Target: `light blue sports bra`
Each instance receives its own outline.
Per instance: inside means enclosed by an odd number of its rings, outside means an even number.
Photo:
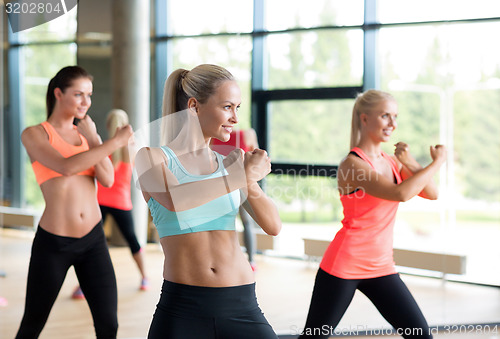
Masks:
[[[220,230],[235,230],[235,219],[239,209],[240,201],[240,193],[238,189],[232,192],[215,199],[207,203],[188,210],[177,212],[170,211],[159,203],[152,197],[149,199],[147,204],[151,212],[152,218],[160,237],[205,231]],[[206,175],[194,175],[189,173],[181,163],[173,151],[165,146],[161,147],[168,160],[168,168],[175,176],[180,184],[220,177],[227,174],[223,164],[223,156],[216,152],[218,167],[214,173]]]

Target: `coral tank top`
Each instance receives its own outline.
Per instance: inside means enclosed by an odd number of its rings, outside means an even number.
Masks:
[[[131,188],[132,168],[132,164],[120,161],[114,171],[114,184],[110,187],[105,187],[98,183],[98,201],[100,205],[122,210],[131,210],[133,206],[131,199]]]
[[[344,212],[342,223],[343,227],[339,230],[327,249],[320,264],[321,269],[330,274],[343,279],[363,279],[379,277],[396,273],[393,257],[393,230],[397,209],[400,202],[381,199],[370,195],[360,189],[340,197]],[[397,185],[402,181],[397,164],[390,156],[383,152],[383,156],[390,165]],[[375,169],[371,161],[360,148],[353,148],[351,151],[367,162]]]

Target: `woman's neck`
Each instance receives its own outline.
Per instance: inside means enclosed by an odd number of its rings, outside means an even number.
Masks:
[[[190,144],[179,144],[176,140],[168,145],[174,152],[181,163],[188,171],[190,173],[197,175],[204,175],[212,173],[216,170],[218,166],[216,157],[214,152],[210,149],[206,143],[200,144],[196,143]]]
[[[189,153],[193,154],[205,150],[209,150],[209,145],[207,141],[199,138],[180,135],[170,143],[168,145],[169,147],[185,154]]]
[[[382,155],[381,143],[375,143],[367,141],[362,141],[356,146],[363,150],[364,153],[368,156],[373,159],[380,158]]]
[[[52,126],[60,128],[73,128],[73,125],[74,117],[70,116],[66,116],[55,111],[54,110],[52,114],[51,115],[47,120]]]
[[[203,132],[197,115],[189,110],[186,109],[168,117],[172,126],[180,126],[180,130],[171,132],[175,136],[172,141],[168,143],[169,147],[183,154],[193,154],[209,147],[210,138],[206,138]]]

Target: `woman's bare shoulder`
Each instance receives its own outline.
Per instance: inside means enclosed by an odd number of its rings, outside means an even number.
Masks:
[[[359,157],[354,154],[350,153],[340,162],[337,176],[340,183],[349,183],[353,184],[358,182],[358,179],[363,178],[369,173],[372,169],[368,163]]]
[[[38,149],[41,147],[45,147],[50,146],[49,142],[49,137],[47,133],[41,124],[37,125],[31,126],[24,129],[21,135],[21,140],[26,149],[28,150],[32,148]]]
[[[33,138],[47,136],[47,134],[45,130],[41,124],[30,126],[24,129],[21,135],[21,137],[25,139],[28,138]]]
[[[359,157],[354,154],[350,153],[344,157],[341,161],[339,165],[339,170],[342,169],[350,169],[348,168],[363,166],[365,162]]]
[[[148,171],[161,165],[162,164],[168,164],[168,160],[166,156],[160,147],[141,147],[134,156],[134,164],[136,169],[142,173]]]
[[[163,151],[162,151],[160,147],[152,147],[146,146],[148,147],[143,147],[138,150],[136,154],[136,158],[143,159],[141,158],[148,159],[156,159],[162,156]]]

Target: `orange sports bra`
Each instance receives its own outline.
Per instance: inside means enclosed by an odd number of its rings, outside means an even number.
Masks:
[[[80,134],[81,144],[77,146],[67,143],[47,121],[45,121],[40,124],[45,130],[49,137],[49,142],[53,148],[55,148],[63,157],[67,158],[73,155],[89,150],[88,142],[84,136]],[[37,161],[32,163],[32,165],[36,179],[39,185],[50,179],[61,176],[63,175],[43,165]],[[94,166],[77,174],[77,175],[95,176]],[[78,127],[74,126],[74,130]]]

